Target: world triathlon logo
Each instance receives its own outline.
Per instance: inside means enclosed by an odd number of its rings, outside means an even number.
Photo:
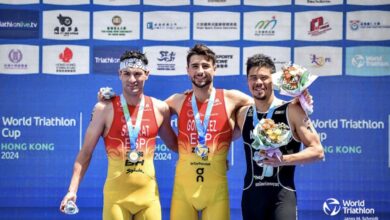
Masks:
[[[337,199],[333,198],[328,198],[323,204],[323,210],[326,215],[333,216],[337,215],[341,210],[341,206],[339,201]]]

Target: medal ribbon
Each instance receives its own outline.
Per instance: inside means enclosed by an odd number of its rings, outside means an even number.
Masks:
[[[198,138],[199,144],[204,145],[205,145],[205,138],[209,121],[211,114],[211,112],[215,99],[216,90],[213,88],[211,92],[209,100],[207,106],[203,122],[203,125],[201,121],[199,111],[196,102],[195,94],[193,92],[191,101],[192,107],[192,109],[194,113],[195,122],[198,134]]]
[[[138,136],[140,130],[140,126],[142,119],[145,104],[145,100],[143,94],[141,100],[137,114],[136,121],[135,125],[133,125],[132,121],[127,104],[127,103],[123,95],[123,94],[120,95],[121,103],[122,107],[126,121],[127,126],[128,128],[128,132],[130,140],[130,151],[133,145],[135,150]]]
[[[267,113],[267,114],[266,118],[268,119],[272,117],[274,110],[276,109],[278,100],[275,98],[271,104],[271,105]],[[259,122],[259,120],[257,114],[256,106],[254,105],[252,106],[253,110],[253,126],[256,127],[256,126]]]

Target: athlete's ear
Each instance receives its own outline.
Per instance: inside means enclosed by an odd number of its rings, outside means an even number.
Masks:
[[[148,78],[150,71],[145,71],[146,80],[147,78],[148,80]]]

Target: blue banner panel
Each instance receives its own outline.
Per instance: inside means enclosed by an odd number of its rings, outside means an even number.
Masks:
[[[35,38],[39,38],[39,11],[25,10],[18,10],[0,9],[0,38],[11,39],[22,39]]]

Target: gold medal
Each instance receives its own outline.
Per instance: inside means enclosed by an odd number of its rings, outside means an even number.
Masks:
[[[133,163],[134,163],[138,162],[139,158],[139,152],[137,150],[133,150],[129,152],[128,157],[129,161]]]
[[[198,144],[195,148],[195,152],[197,155],[203,159],[207,157],[208,156],[208,152],[209,150],[207,146],[200,144]]]

